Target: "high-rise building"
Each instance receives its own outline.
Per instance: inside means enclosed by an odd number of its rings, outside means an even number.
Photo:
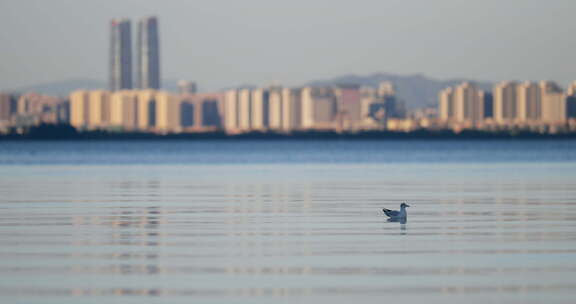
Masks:
[[[110,108],[110,92],[101,90],[97,90],[93,91],[88,91],[88,119],[87,126],[91,128],[103,128],[109,126],[111,109]]]
[[[239,105],[238,90],[229,90],[224,93],[224,129],[229,133],[234,133],[238,132],[239,128]]]
[[[340,128],[345,129],[358,129],[362,120],[361,114],[362,110],[360,87],[356,85],[340,85],[334,90],[337,98],[338,122]]]
[[[485,116],[485,93],[473,84],[468,82],[463,82],[463,83],[453,88],[446,88],[439,93],[439,114],[440,120],[446,123],[454,123],[475,124],[484,120]]]
[[[276,131],[289,132],[301,127],[301,114],[300,89],[293,89],[278,87],[273,87],[268,90],[269,96],[268,100],[269,128]]]
[[[449,87],[444,89],[440,91],[439,96],[439,117],[441,121],[446,122],[451,121],[454,117],[454,111],[453,113],[454,105],[454,92],[453,88]]]
[[[530,122],[534,122],[540,119],[541,111],[541,99],[542,95],[540,87],[538,84],[530,82],[524,82],[519,84],[517,88],[517,112],[516,121],[523,123]]]
[[[493,99],[494,121],[499,124],[507,124],[511,123],[515,121],[517,117],[517,98],[518,86],[516,82],[506,81],[497,84],[494,88],[493,95]]]
[[[480,122],[484,119],[484,92],[476,87],[473,83],[465,82],[454,88],[453,103],[454,122],[473,124]]]
[[[181,99],[178,97],[173,95],[166,92],[159,92],[156,96],[156,129],[161,132],[177,132],[181,130],[181,120],[180,109]]]
[[[111,107],[110,123],[112,127],[127,131],[132,131],[138,128],[137,123],[137,119],[138,113],[137,108],[138,106],[137,91],[129,90],[121,90],[111,94]]]
[[[89,91],[82,90],[78,90],[70,93],[70,124],[77,128],[85,128],[88,126],[89,118]]]
[[[161,85],[160,76],[159,42],[158,25],[158,21],[156,17],[145,17],[138,21],[137,52],[137,87],[141,89],[159,89]]]
[[[251,110],[252,104],[251,100],[252,95],[250,89],[242,89],[238,91],[238,109],[237,107],[238,115],[238,126],[241,131],[247,131],[251,129],[252,123],[252,108]]]
[[[131,24],[128,19],[114,19],[111,21],[110,60],[110,69],[109,82],[110,90],[115,91],[125,89],[130,89],[133,87],[132,80],[132,71]]]
[[[283,88],[282,91],[282,129],[285,131],[292,131],[301,127],[302,113],[300,89],[293,89]]]
[[[9,94],[0,92],[0,120],[9,120],[14,112],[16,112],[17,108],[17,104],[15,98]]]
[[[334,88],[326,87],[306,87],[301,90],[301,125],[303,129],[325,129],[334,128],[335,119],[337,114],[337,98],[334,91]]]
[[[563,124],[566,120],[566,96],[563,91],[556,83],[548,81],[541,81],[539,84],[542,95],[541,100],[541,121],[547,124]]]
[[[251,95],[251,130],[256,130],[261,131],[266,130],[269,126],[269,91],[261,88],[252,90]]]

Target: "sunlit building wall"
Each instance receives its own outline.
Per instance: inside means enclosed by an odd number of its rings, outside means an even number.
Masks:
[[[469,123],[474,124],[484,120],[484,92],[480,90],[474,85],[468,82],[464,82],[455,88],[453,93],[454,109],[454,121],[460,123]]]
[[[251,130],[263,131],[267,129],[269,124],[269,94],[268,90],[260,89],[255,89],[251,91],[251,104],[250,108],[251,112]]]
[[[439,94],[439,117],[441,121],[446,122],[451,121],[454,117],[454,92],[453,88],[446,88],[441,90]]]
[[[282,130],[286,132],[292,131],[301,128],[302,112],[300,94],[300,89],[293,89],[285,88],[281,90],[282,98]]]
[[[284,109],[283,104],[283,93],[282,95],[283,90],[280,88],[271,88],[269,92],[269,128],[272,130],[281,130],[283,127],[283,121],[284,117],[283,113]]]
[[[89,120],[89,91],[82,90],[73,91],[70,95],[70,124],[76,128],[86,128]]]
[[[252,95],[250,89],[241,89],[238,93],[238,126],[239,130],[244,131],[250,131],[252,124],[252,104],[251,99]]]
[[[239,120],[239,105],[238,90],[229,90],[224,93],[224,113],[223,117],[224,121],[224,129],[228,132],[233,132],[231,133],[238,132],[240,127]]]
[[[302,113],[301,111],[302,119],[302,129],[312,129],[315,123],[314,116],[314,101],[312,95],[312,87],[304,87],[301,91],[301,101]]]
[[[138,128],[137,123],[137,105],[138,107],[137,91],[127,90],[123,90],[112,93],[111,98],[111,107],[110,123],[112,127],[127,131],[132,131]]]
[[[136,124],[138,129],[143,130],[148,130],[155,127],[156,123],[156,96],[159,91],[151,90],[140,90],[136,91],[137,105]]]
[[[527,82],[523,82],[517,86],[517,121],[521,123],[531,122],[535,122],[539,120],[541,115],[541,92],[540,87],[537,83]]]
[[[110,114],[111,110],[110,105],[110,94],[108,91],[98,90],[88,91],[88,122],[87,124],[89,128],[103,128],[108,126],[110,122]]]
[[[494,121],[499,124],[503,124],[504,125],[512,123],[516,120],[517,114],[517,99],[518,85],[516,82],[506,81],[505,82],[501,82],[495,85],[493,92],[493,99]]]
[[[173,95],[166,92],[159,92],[156,96],[156,129],[161,132],[176,132],[180,131],[181,127],[180,112],[180,105],[181,101],[178,97]]]
[[[539,84],[542,95],[541,99],[542,103],[542,107],[541,118],[542,122],[549,124],[561,124],[566,122],[566,96],[563,91],[556,83],[547,81],[541,81]]]

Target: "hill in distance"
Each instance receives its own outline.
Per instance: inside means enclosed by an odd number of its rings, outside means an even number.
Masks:
[[[493,84],[488,82],[482,82],[466,79],[461,79],[439,80],[427,77],[421,74],[413,75],[401,75],[385,73],[375,73],[375,74],[363,76],[361,75],[346,75],[326,80],[322,80],[312,81],[306,84],[314,86],[345,84],[354,84],[364,86],[377,87],[382,81],[388,81],[394,84],[397,92],[398,97],[406,102],[406,106],[411,109],[438,105],[438,94],[440,90],[448,87],[457,85],[464,81],[474,82],[478,87],[484,90],[491,91]]]
[[[369,75],[344,75],[330,79],[310,81],[305,85],[318,86],[344,84],[353,84],[365,86],[377,87],[381,81],[391,81],[395,86],[399,97],[406,102],[407,107],[411,109],[437,105],[437,100],[438,92],[447,87],[456,85],[464,81],[473,81],[482,89],[491,91],[492,83],[486,82],[477,82],[472,80],[460,79],[441,80],[430,78],[420,74],[414,75],[402,75],[387,73],[376,73]],[[80,89],[94,90],[107,88],[107,84],[105,81],[90,79],[73,79],[42,84],[14,89],[8,91],[13,93],[35,92],[49,95],[60,96],[68,96],[70,92]],[[177,92],[177,81],[173,80],[167,80],[163,82],[163,89],[173,92]]]

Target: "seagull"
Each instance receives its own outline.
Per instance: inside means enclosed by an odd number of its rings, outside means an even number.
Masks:
[[[383,211],[390,219],[391,220],[406,220],[407,216],[406,207],[411,207],[405,203],[400,204],[400,211],[392,210],[384,208],[383,207]]]

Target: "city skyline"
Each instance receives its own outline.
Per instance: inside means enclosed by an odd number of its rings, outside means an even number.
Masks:
[[[365,74],[381,71],[403,74],[424,73],[438,79],[461,78],[496,81],[509,79],[554,80],[565,86],[574,78],[570,62],[576,42],[568,37],[575,21],[570,16],[576,5],[570,1],[555,1],[554,5],[531,1],[507,1],[488,11],[490,5],[441,1],[406,4],[393,1],[359,4],[336,4],[321,1],[309,4],[303,11],[301,3],[268,4],[260,1],[249,1],[243,4],[227,3],[225,10],[217,10],[217,4],[196,5],[170,2],[166,4],[135,5],[128,3],[116,3],[105,10],[92,3],[79,4],[53,0],[49,4],[32,2],[0,3],[0,25],[7,29],[1,33],[3,40],[15,43],[2,45],[0,83],[3,90],[52,81],[79,78],[103,79],[107,69],[102,56],[108,40],[101,23],[117,15],[135,19],[141,16],[155,15],[162,19],[162,63],[165,79],[189,79],[197,82],[207,91],[249,83],[258,86],[267,85],[275,80],[289,86],[299,86],[305,81],[350,73]],[[62,47],[73,36],[75,48]],[[91,14],[71,14],[80,7]],[[16,17],[24,13],[29,16],[24,23]],[[475,17],[470,19],[464,12],[473,12]],[[268,22],[267,28],[258,26],[259,22]],[[514,25],[509,24],[510,17],[515,19]],[[329,4],[331,14],[325,13]],[[47,44],[51,47],[34,47]]]

